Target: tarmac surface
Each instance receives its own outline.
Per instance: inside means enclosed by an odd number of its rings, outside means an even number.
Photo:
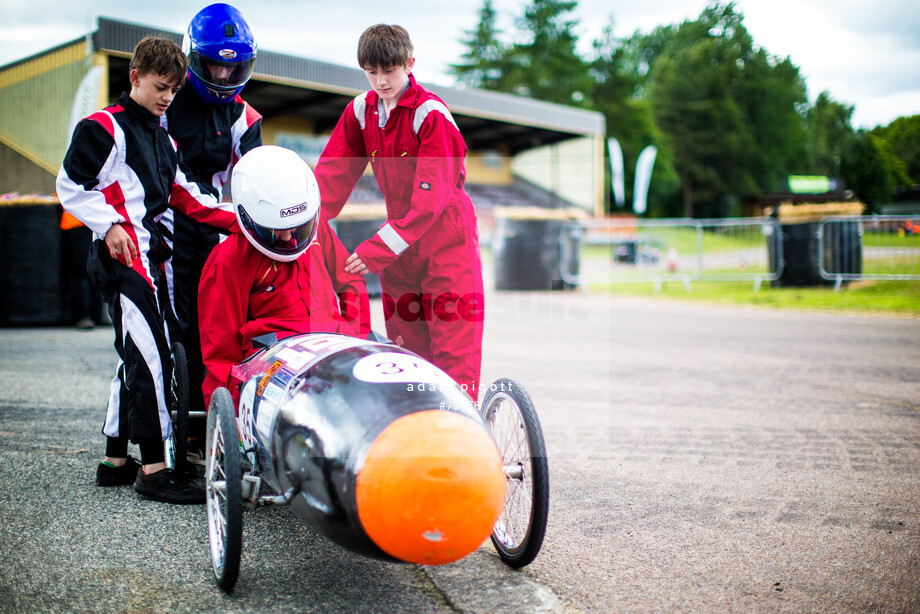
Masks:
[[[716,307],[575,293],[495,292],[488,294],[483,382],[511,376],[529,390],[541,419],[548,448],[551,492],[550,520],[542,552],[530,566],[516,572],[503,565],[488,542],[463,561],[439,567],[389,564],[354,556],[311,531],[288,507],[245,510],[241,578],[230,597],[215,586],[209,560],[204,506],[172,506],[140,499],[130,487],[97,488],[92,480],[105,446],[100,430],[115,358],[110,327],[87,332],[66,328],[0,329],[0,612],[522,612],[919,612],[920,596],[920,320]]]

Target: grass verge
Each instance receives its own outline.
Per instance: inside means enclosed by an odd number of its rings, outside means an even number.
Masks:
[[[599,284],[589,286],[591,292],[608,292],[615,295],[624,295],[731,305],[842,312],[852,312],[869,315],[896,315],[908,317],[920,317],[920,282],[910,281],[858,281],[843,286],[837,291],[831,286],[787,287],[774,287],[767,281],[756,292],[751,282],[703,282],[693,283],[688,293],[681,283],[666,283],[657,291],[653,283],[615,284]]]

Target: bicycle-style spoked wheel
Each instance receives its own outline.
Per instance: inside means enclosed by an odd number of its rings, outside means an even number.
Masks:
[[[187,459],[189,424],[189,388],[187,359],[184,347],[181,342],[174,342],[171,349],[172,366],[169,387],[167,391],[167,402],[173,427],[173,431],[165,443],[165,459],[169,467],[177,471],[183,471]]]
[[[533,561],[541,548],[546,529],[549,501],[549,486],[548,465],[542,429],[531,399],[525,390],[514,380],[503,378],[492,384],[482,404],[481,413],[491,432],[501,454],[507,482],[505,506],[491,533],[491,540],[502,560],[513,568],[523,567]]]
[[[242,481],[241,454],[234,405],[229,391],[224,388],[219,388],[213,393],[208,413],[207,433],[206,500],[209,542],[212,564],[218,586],[227,593],[231,592],[238,578],[242,545]]]

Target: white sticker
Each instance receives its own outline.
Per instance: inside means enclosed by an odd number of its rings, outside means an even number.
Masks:
[[[279,398],[284,389],[284,388],[271,382],[266,386],[262,396],[263,402],[266,400],[276,402]]]
[[[266,447],[270,449],[271,435],[273,426],[275,419],[279,412],[279,405],[278,401],[280,389],[271,382],[266,388],[258,408],[255,427]]]
[[[294,371],[298,371],[314,357],[312,353],[306,350],[290,348],[284,348],[276,353],[276,359],[283,361],[288,368]]]
[[[334,348],[343,348],[369,344],[367,341],[348,336],[333,334],[311,334],[305,339],[299,342],[299,346],[311,350],[326,350]]]
[[[250,448],[255,442],[253,428],[253,410],[256,386],[256,380],[251,380],[243,387],[240,397],[238,423],[240,432],[240,438],[245,448]]]
[[[383,352],[366,356],[357,361],[353,369],[354,377],[365,382],[376,383],[445,383],[452,380],[442,371],[430,363],[419,357],[410,354],[391,352]]]

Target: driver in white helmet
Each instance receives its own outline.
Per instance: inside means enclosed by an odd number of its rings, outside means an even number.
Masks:
[[[365,338],[370,331],[370,308],[365,283],[361,275],[345,273],[344,264],[349,254],[320,212],[319,188],[310,168],[295,152],[276,146],[261,146],[245,154],[234,167],[232,175],[234,207],[242,232],[232,235],[213,250],[203,269],[198,294],[199,324],[205,370],[203,389],[206,407],[213,391],[219,386],[228,387],[235,398],[239,391],[230,382],[230,370],[254,352],[252,338],[269,333],[333,332]]]

